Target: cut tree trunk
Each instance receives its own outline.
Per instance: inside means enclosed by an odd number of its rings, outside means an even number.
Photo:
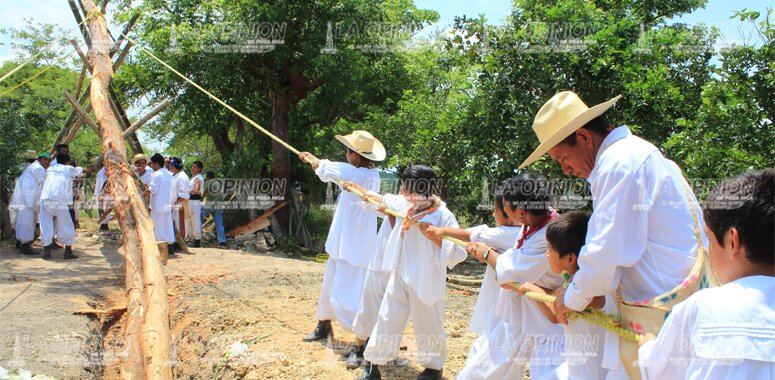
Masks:
[[[90,90],[90,97],[96,120],[99,125],[102,136],[102,148],[109,185],[107,190],[113,201],[124,239],[123,249],[126,263],[126,284],[128,296],[127,326],[124,337],[128,355],[123,366],[123,377],[134,379],[171,379],[170,340],[167,289],[165,277],[154,235],[153,226],[133,179],[133,172],[126,159],[126,146],[119,126],[110,104],[110,86],[113,74],[109,50],[113,44],[109,38],[104,16],[94,16],[89,21],[91,48],[88,56],[93,69]],[[92,0],[83,0],[84,8],[87,14],[94,14],[100,11]],[[138,358],[138,350],[143,354]],[[137,347],[139,340],[141,349]]]

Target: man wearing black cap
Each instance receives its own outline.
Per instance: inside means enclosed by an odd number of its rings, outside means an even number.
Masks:
[[[157,153],[151,157],[151,167],[154,171],[151,176],[151,180],[146,193],[150,198],[151,217],[154,223],[154,232],[157,243],[161,243],[166,242],[170,253],[172,253],[171,246],[175,241],[175,237],[172,224],[171,206],[173,202],[172,181],[172,176],[167,170],[163,170],[164,164],[164,157]]]

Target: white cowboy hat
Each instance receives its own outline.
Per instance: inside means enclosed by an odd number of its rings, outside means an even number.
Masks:
[[[620,99],[621,95],[590,108],[581,100],[577,94],[571,91],[564,91],[555,95],[543,105],[536,116],[532,127],[539,140],[540,144],[528,158],[520,165],[520,169],[532,163],[588,122],[604,113]]]
[[[150,159],[147,155],[141,154],[136,154],[132,157],[131,162],[132,166],[133,165],[139,160],[145,160],[147,165],[149,162],[150,164]]]
[[[343,136],[337,134],[335,138],[347,147],[362,156],[372,161],[383,161],[386,157],[386,152],[382,143],[371,135],[369,132],[361,130],[354,130],[351,134]]]

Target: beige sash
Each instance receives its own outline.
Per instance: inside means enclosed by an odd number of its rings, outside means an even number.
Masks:
[[[689,204],[694,226],[694,231],[698,244],[698,249],[695,262],[688,277],[680,284],[670,291],[651,300],[632,303],[623,302],[617,290],[617,305],[622,327],[628,328],[640,334],[650,333],[658,334],[674,305],[683,301],[697,291],[705,288],[718,286],[718,281],[706,258],[707,252],[703,242],[696,210],[693,202],[688,184],[684,182],[684,187]],[[638,344],[619,338],[619,351],[622,362],[630,378],[634,380],[641,380],[641,375],[638,360]]]

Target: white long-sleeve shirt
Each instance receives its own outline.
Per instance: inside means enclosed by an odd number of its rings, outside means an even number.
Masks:
[[[426,223],[439,227],[459,227],[457,220],[447,208],[445,203],[441,202],[440,206],[433,212],[425,215],[406,231],[397,239],[389,239],[388,248],[385,254],[385,262],[390,263],[396,263],[396,272],[406,284],[416,292],[423,303],[427,305],[432,305],[439,301],[444,299],[446,287],[446,278],[447,268],[451,268],[466,259],[467,254],[464,249],[447,240],[442,240],[441,248],[424,236],[416,225]],[[398,210],[389,206],[397,204],[395,197],[403,197],[399,195],[385,195],[383,199],[388,208],[401,212],[405,214],[407,210]],[[397,221],[395,228],[401,229],[401,224]]]
[[[367,268],[374,253],[377,240],[377,214],[372,206],[353,193],[342,191],[339,195],[326,242],[325,247],[330,259],[336,260],[341,259],[356,267]],[[342,187],[337,180],[354,182],[363,187],[368,191],[380,192],[380,180],[378,168],[359,168],[347,163],[322,160],[315,172],[322,181],[334,183],[338,186]]]
[[[472,315],[470,325],[470,330],[480,334],[486,334],[497,322],[496,308],[500,298],[500,292],[505,290],[501,288],[497,280],[495,269],[487,265],[482,283]],[[470,238],[470,242],[481,242],[493,248],[499,252],[503,252],[515,246],[518,239],[521,233],[521,227],[507,226],[489,227],[486,225],[479,225],[479,226],[468,228],[471,233]],[[514,312],[520,312],[516,310],[511,310]]]
[[[704,289],[694,294],[684,301],[674,306],[656,340],[645,343],[638,351],[643,379],[771,379],[775,378],[775,276],[748,276],[719,287]]]
[[[593,212],[589,222],[585,246],[579,252],[579,268],[565,294],[564,303],[571,309],[582,311],[596,295],[605,295],[611,297],[620,289],[623,301],[632,302],[645,301],[671,290],[687,277],[694,263],[698,246],[685,188],[685,181],[679,168],[671,161],[666,159],[654,145],[633,135],[625,126],[614,129],[604,140],[596,157],[595,165],[588,179],[593,197]],[[608,369],[622,369],[618,353],[618,336],[606,331],[606,346],[603,364]],[[699,204],[690,191],[691,201],[695,208],[701,234],[704,227]],[[615,305],[605,305],[608,312],[615,310]]]
[[[179,198],[185,199],[189,199],[189,178],[185,172],[181,171],[173,175],[173,186],[172,184],[173,199],[177,200]]]
[[[568,308],[582,311],[595,296],[610,294],[620,288],[623,301],[634,302],[647,300],[671,290],[687,277],[695,260],[698,244],[684,186],[685,181],[678,167],[664,157],[654,145],[631,134],[627,127],[620,127],[613,130],[605,139],[599,150],[594,167],[589,177],[593,200],[593,210],[588,227],[585,246],[579,252],[579,271],[575,274],[564,300]],[[699,223],[703,223],[700,208],[694,196],[690,193]],[[705,227],[700,224],[700,232]]]
[[[26,167],[22,174],[17,180],[11,200],[11,207],[15,209],[34,208],[39,204],[42,186],[46,176],[46,170],[36,161]]]
[[[69,165],[57,165],[53,167],[49,167],[43,186],[41,194],[41,201],[55,201],[61,204],[71,205],[73,202],[73,180],[78,176],[82,175],[83,171],[82,167],[73,167]]]
[[[172,189],[173,183],[172,184],[173,178],[170,172],[163,169],[155,171],[151,176],[149,188],[150,193],[151,191],[150,206],[153,212],[170,212],[172,204],[177,198],[176,193],[174,193]]]
[[[500,284],[515,282],[525,283],[530,282],[547,289],[555,289],[561,286],[563,282],[562,277],[552,271],[546,256],[547,244],[545,234],[548,227],[544,226],[525,239],[521,247],[509,249],[497,258],[496,267],[497,277]],[[525,297],[520,297],[522,313],[522,333],[526,335],[539,336],[548,336],[562,334],[562,328],[548,320],[535,302]]]

